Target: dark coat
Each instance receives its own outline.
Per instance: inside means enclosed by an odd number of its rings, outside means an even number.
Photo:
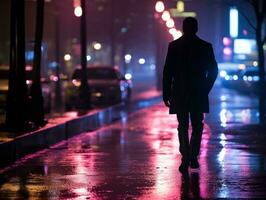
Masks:
[[[191,37],[184,36],[170,43],[168,49],[163,74],[163,100],[165,101],[170,100],[170,114],[173,114],[181,112],[190,112],[192,111],[205,113],[209,113],[209,106],[208,95],[216,79],[218,71],[217,65],[211,44],[201,39],[195,35]]]

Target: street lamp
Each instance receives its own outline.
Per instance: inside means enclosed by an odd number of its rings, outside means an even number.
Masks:
[[[81,17],[82,15],[82,8],[79,6],[78,6],[74,8],[74,13],[76,17]]]
[[[169,11],[164,11],[162,15],[162,19],[165,21],[168,21],[171,17]]]
[[[86,18],[86,0],[81,0],[81,7],[83,11],[83,14],[81,15],[80,26],[80,32],[81,52],[81,74],[82,72],[81,80],[81,84],[79,90],[79,94],[80,104],[78,105],[80,109],[86,109],[90,108],[90,91],[88,83],[87,72],[87,35],[86,30],[87,32],[86,23],[87,25]]]
[[[169,28],[169,33],[172,35],[174,39],[177,39],[181,37],[182,36],[182,32],[179,30],[174,29],[176,28],[171,28],[170,30]]]
[[[161,1],[157,1],[155,7],[156,12],[160,13],[164,11],[165,7],[163,2]]]
[[[127,64],[131,62],[132,56],[130,54],[126,54],[124,57],[125,61]]]
[[[100,50],[102,47],[103,46],[99,43],[97,42],[93,44],[93,48],[96,50]]]
[[[64,57],[65,62],[66,61],[70,61],[71,59],[71,55],[69,54],[65,54]]]
[[[76,17],[81,17],[82,15],[82,11],[81,4],[80,0],[73,0],[74,14]]]
[[[141,65],[145,64],[146,60],[144,58],[140,58],[139,60],[139,64],[141,64]]]
[[[169,28],[173,28],[175,25],[174,20],[170,18],[170,19],[166,21],[166,26]]]

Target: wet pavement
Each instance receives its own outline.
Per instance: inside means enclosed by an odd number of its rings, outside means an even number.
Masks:
[[[139,111],[129,115],[125,112],[123,118],[117,122],[93,132],[84,133],[56,145],[43,151],[28,156],[20,160],[10,167],[0,170],[0,197],[6,199],[148,199],[184,199],[193,198],[197,199],[234,198],[266,198],[266,154],[261,151],[254,151],[246,141],[253,141],[253,135],[246,132],[242,135],[233,127],[243,127],[243,125],[258,122],[258,115],[256,110],[257,102],[255,98],[244,96],[230,90],[217,87],[211,94],[212,113],[206,116],[200,158],[200,170],[189,170],[188,175],[182,175],[178,170],[180,159],[179,146],[176,129],[177,123],[174,115],[169,115],[162,103]]]
[[[4,130],[1,126],[4,122],[5,118],[4,114],[0,112],[0,145],[3,143],[7,142],[12,141],[17,137],[37,130],[42,130],[53,126],[58,125],[77,118],[83,115],[96,113],[103,109],[114,106],[115,105],[105,104],[107,105],[97,106],[93,107],[93,109],[87,111],[83,111],[83,109],[81,112],[76,110],[61,112],[52,112],[46,115],[48,122],[45,126],[38,129],[34,129],[30,131],[19,132],[15,132]],[[141,90],[137,91],[137,89],[141,87],[143,85],[138,84],[136,88],[132,91],[132,95],[129,104],[128,102],[128,107],[131,106],[131,107],[138,106],[137,104],[141,103],[141,102],[146,100],[148,101],[153,98],[160,97],[162,93],[157,90],[156,90],[155,86],[147,85]],[[143,106],[147,108],[148,105]],[[142,106],[140,105],[140,107],[144,107]]]

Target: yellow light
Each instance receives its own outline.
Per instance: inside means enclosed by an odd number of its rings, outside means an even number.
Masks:
[[[71,55],[69,54],[65,54],[64,57],[65,62],[66,61],[70,61],[71,59]]]
[[[73,78],[72,82],[74,86],[79,87],[81,85],[81,81],[74,79]]]
[[[246,65],[244,64],[239,64],[239,69],[242,70],[246,69]]]
[[[94,49],[96,50],[100,50],[102,46],[100,43],[95,43],[93,46]]]
[[[164,11],[162,15],[162,19],[165,21],[168,21],[171,17],[169,11]]]
[[[172,28],[176,25],[175,24],[173,19],[169,19],[168,21],[167,19],[166,25],[168,28]]]
[[[82,8],[80,6],[76,6],[78,7],[75,7],[74,12],[75,16],[77,17],[81,17],[82,15]]]
[[[155,6],[155,10],[160,13],[164,11],[165,7],[163,2],[161,1],[157,1]]]
[[[99,97],[103,96],[102,95],[102,94],[103,93],[98,92],[94,93],[94,96]]]
[[[176,7],[177,7],[177,11],[180,12],[184,12],[184,2],[182,1],[178,1]]]

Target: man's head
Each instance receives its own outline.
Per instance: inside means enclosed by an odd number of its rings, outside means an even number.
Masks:
[[[183,24],[183,31],[185,35],[193,35],[197,33],[198,29],[198,23],[196,19],[197,18],[190,17],[188,17],[184,19]]]

